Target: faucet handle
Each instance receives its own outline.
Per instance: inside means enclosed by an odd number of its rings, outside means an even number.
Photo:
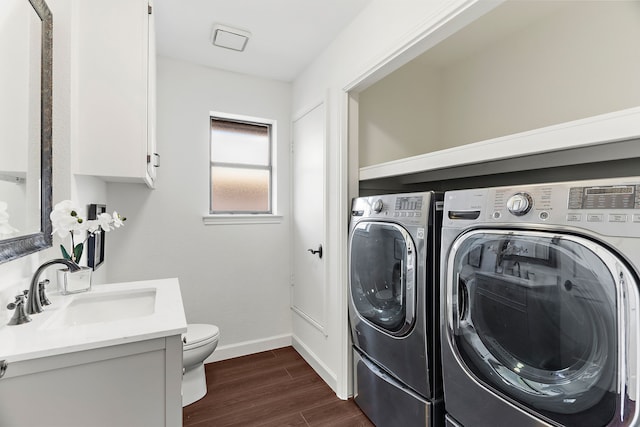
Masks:
[[[26,298],[26,293],[15,295],[15,301],[7,305],[7,309],[11,310],[15,309],[14,313],[12,317],[8,323],[8,325],[18,325],[32,321],[31,318],[25,313],[24,309],[24,305]]]
[[[7,309],[11,310],[15,308],[20,304],[24,304],[24,303],[26,299],[26,295],[27,291],[24,291],[24,293],[15,296],[15,300],[14,302],[7,305]]]
[[[38,290],[40,301],[43,306],[52,304],[50,300],[47,297],[45,291],[45,286],[49,284],[50,280],[46,279],[38,283]]]

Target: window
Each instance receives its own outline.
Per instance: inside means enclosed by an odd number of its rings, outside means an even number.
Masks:
[[[274,124],[261,121],[230,119],[225,117],[211,116],[210,165],[210,214],[272,214],[271,192],[272,186],[272,137]]]

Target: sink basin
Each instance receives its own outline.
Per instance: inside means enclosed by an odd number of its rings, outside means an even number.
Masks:
[[[138,289],[78,295],[64,308],[63,308],[51,318],[46,327],[51,329],[105,322],[110,322],[146,316],[153,314],[155,310],[156,288],[148,289]]]

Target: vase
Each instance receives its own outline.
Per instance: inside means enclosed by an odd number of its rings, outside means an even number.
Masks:
[[[57,279],[60,292],[64,295],[73,293],[84,292],[90,290],[92,274],[93,269],[88,267],[80,267],[80,270],[75,271],[71,271],[67,268],[57,270]]]

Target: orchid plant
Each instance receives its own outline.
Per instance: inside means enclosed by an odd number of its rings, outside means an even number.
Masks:
[[[114,211],[112,215],[105,212],[98,215],[96,219],[92,220],[88,220],[81,217],[78,213],[79,211],[72,201],[65,200],[56,204],[50,215],[53,229],[52,234],[56,234],[63,239],[70,235],[71,237],[71,251],[67,250],[64,245],[60,245],[63,258],[69,260],[78,264],[82,255],[84,247],[84,243],[91,237],[102,232],[108,232],[116,228],[123,226],[126,218]],[[84,239],[78,244],[75,243],[76,238],[82,238],[83,235]]]

